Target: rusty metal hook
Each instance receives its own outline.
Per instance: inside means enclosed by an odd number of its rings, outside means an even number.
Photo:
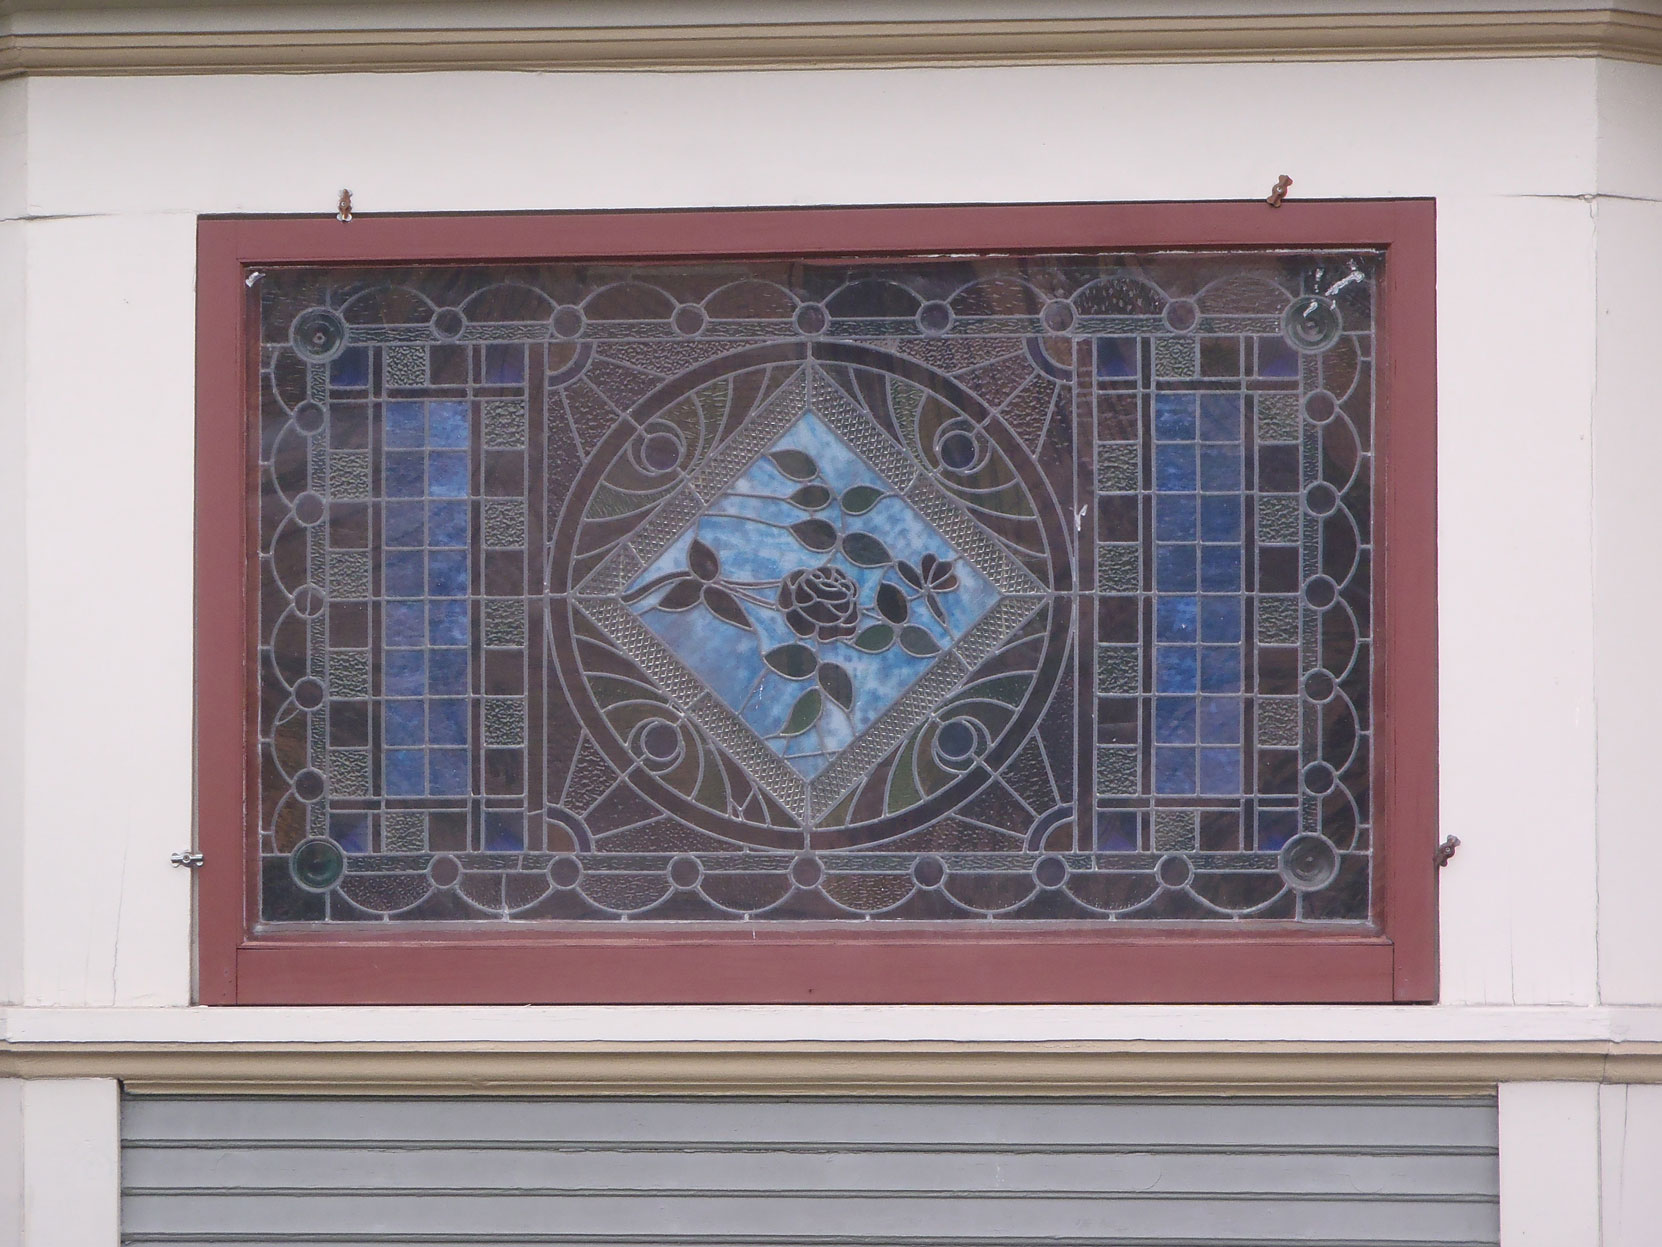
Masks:
[[[1291,176],[1282,173],[1276,181],[1265,201],[1271,208],[1281,206],[1292,183]]]

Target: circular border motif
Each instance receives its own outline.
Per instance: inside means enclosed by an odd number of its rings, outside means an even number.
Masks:
[[[1198,323],[1199,317],[1198,307],[1192,299],[1174,299],[1167,304],[1163,314],[1163,320],[1167,327],[1175,332],[1185,333],[1194,329]]]
[[[326,363],[338,357],[346,347],[347,328],[343,318],[331,308],[315,307],[300,313],[291,325],[290,342],[297,353],[310,363]]]
[[[326,892],[338,882],[344,874],[345,860],[340,848],[331,840],[319,836],[302,841],[289,856],[290,875],[300,887],[309,892]]]
[[[1336,304],[1326,296],[1306,295],[1294,300],[1283,315],[1283,334],[1300,352],[1315,353],[1326,350],[1336,342],[1342,331],[1342,321]]]
[[[699,801],[694,791],[670,786],[666,776],[677,767],[658,769],[645,765],[637,744],[639,723],[631,723],[621,735],[588,686],[588,665],[580,659],[570,628],[569,572],[551,552],[578,548],[578,529],[592,493],[609,479],[617,462],[656,414],[712,385],[729,384],[732,376],[753,368],[797,358],[787,343],[735,352],[723,373],[700,378],[695,386],[673,380],[645,398],[603,438],[571,489],[559,524],[548,540],[552,657],[572,694],[572,706],[604,754],[656,807],[695,826],[753,846],[777,850],[801,845],[802,829],[832,837],[837,845],[876,843],[935,820],[970,798],[1026,739],[1047,703],[1062,668],[1052,659],[1057,647],[1066,643],[1068,612],[1052,607],[1037,639],[1041,648],[1031,665],[1030,683],[1008,718],[990,737],[983,731],[979,751],[967,767],[940,766],[946,778],[901,809],[852,817],[840,811],[835,820],[753,821]],[[994,420],[975,396],[942,374],[921,372],[915,361],[862,345],[844,348],[856,366],[900,377],[959,414],[1004,461],[1013,481],[1032,501],[1034,509],[1022,522],[1032,525],[1049,562],[1048,584],[1072,583],[1067,538],[1072,522],[1050,503],[1042,470],[1013,432]],[[732,756],[689,723],[680,726],[687,747]],[[932,759],[937,728],[926,721],[899,748],[922,747]],[[920,465],[950,497],[956,474],[925,463]]]
[[[432,318],[431,326],[435,334],[446,340],[453,340],[459,337],[466,327],[466,316],[457,308],[444,308],[437,311]]]
[[[1338,874],[1340,860],[1336,848],[1324,837],[1310,833],[1301,833],[1288,840],[1278,855],[1278,869],[1283,879],[1289,887],[1301,892],[1317,891],[1329,885]]]
[[[582,333],[586,323],[586,317],[581,307],[574,305],[562,305],[554,310],[550,318],[550,325],[553,332],[557,337],[567,340],[576,338]]]

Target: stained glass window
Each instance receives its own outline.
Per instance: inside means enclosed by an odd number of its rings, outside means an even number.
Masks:
[[[1259,921],[1362,924],[1372,918],[1372,442],[1378,252],[984,256],[855,262],[625,263],[408,269],[274,268],[259,279],[257,602],[259,920],[268,924],[422,921],[496,923]]]

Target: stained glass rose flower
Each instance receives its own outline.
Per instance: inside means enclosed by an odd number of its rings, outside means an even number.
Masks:
[[[797,635],[805,638],[813,636],[824,642],[853,636],[857,631],[860,612],[857,584],[850,575],[839,567],[828,564],[815,568],[800,568],[787,574],[779,586],[778,603],[789,625]]]

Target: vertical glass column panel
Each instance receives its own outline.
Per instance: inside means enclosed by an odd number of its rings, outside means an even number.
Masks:
[[[1375,254],[989,256],[918,260],[275,270],[261,279],[257,648],[260,913],[267,924],[378,921],[510,922],[1367,921],[1371,918],[1372,462]]]
[[[383,476],[384,484],[385,586],[383,672],[384,771],[388,796],[466,796],[470,790],[469,744],[470,540],[468,404],[463,401],[422,402],[403,400],[385,404]]]

